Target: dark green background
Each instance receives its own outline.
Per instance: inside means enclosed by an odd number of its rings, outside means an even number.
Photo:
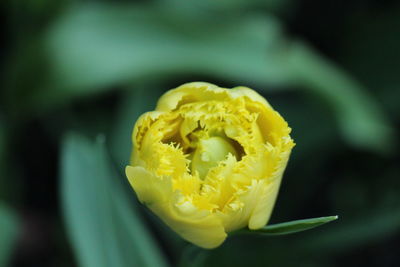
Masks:
[[[400,110],[400,4],[396,1],[360,0],[303,0],[160,0],[156,1],[6,0],[0,3],[2,21],[0,115],[0,266],[74,266],[89,267],[116,266],[336,266],[399,266],[400,226],[399,134]],[[339,220],[310,231],[278,237],[246,236],[231,237],[218,249],[207,251],[189,246],[138,203],[124,176],[124,168],[129,159],[131,129],[138,115],[153,109],[159,96],[167,90],[189,81],[208,81],[223,87],[248,86],[263,94],[290,124],[296,145],[288,166],[272,218],[271,223],[338,214]]]

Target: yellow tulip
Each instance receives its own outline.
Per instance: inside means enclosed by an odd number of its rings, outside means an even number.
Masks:
[[[214,248],[223,243],[228,233],[242,228],[259,229],[266,225],[270,217],[280,185],[281,179],[294,143],[289,134],[291,130],[285,120],[270,105],[264,98],[250,88],[238,87],[231,89],[220,88],[212,84],[201,82],[195,82],[183,85],[166,93],[160,98],[155,111],[145,113],[137,121],[133,131],[133,150],[130,164],[126,169],[126,174],[140,201],[146,205],[170,227],[186,240],[204,248]]]

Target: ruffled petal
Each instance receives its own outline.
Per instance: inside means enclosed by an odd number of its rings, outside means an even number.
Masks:
[[[178,191],[172,192],[171,180],[167,177],[159,178],[142,167],[137,167],[127,166],[126,170],[126,174],[140,201],[145,204],[171,228],[186,240],[204,248],[210,249],[218,246],[223,243],[227,235],[221,222],[217,216],[206,210],[200,210],[189,201],[185,201],[183,195]]]
[[[191,83],[187,83],[180,86],[165,93],[159,100],[157,104],[156,111],[170,111],[174,110],[180,106],[184,104],[197,102],[201,101],[220,100],[225,100],[230,97],[226,89],[220,88],[215,85],[209,83],[203,82],[193,82]]]

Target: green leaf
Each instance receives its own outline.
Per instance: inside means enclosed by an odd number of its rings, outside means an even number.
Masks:
[[[144,5],[99,3],[73,5],[62,13],[44,35],[43,44],[39,49],[33,49],[35,55],[41,50],[48,59],[50,68],[40,73],[46,73],[46,77],[39,78],[33,74],[34,80],[26,83],[26,92],[19,92],[15,97],[16,103],[21,103],[21,97],[25,97],[23,107],[42,109],[53,107],[61,102],[67,102],[76,97],[81,97],[129,84],[133,81],[137,83],[171,80],[175,76],[190,75],[200,77],[216,78],[223,81],[229,81],[232,85],[241,84],[270,92],[275,88],[300,88],[326,100],[332,110],[345,140],[353,146],[386,153],[392,148],[395,141],[393,127],[377,101],[367,93],[366,89],[340,68],[331,63],[301,41],[294,41],[284,35],[280,21],[269,14],[236,12],[208,11],[212,7],[207,4],[194,7],[178,5],[167,6],[164,2]],[[32,64],[30,73],[38,68],[37,64]],[[10,92],[15,95],[15,86],[10,86]],[[26,79],[15,77],[16,81],[26,81]],[[236,2],[241,7],[242,0]]]
[[[308,46],[300,42],[296,42],[292,45],[290,57],[290,65],[296,78],[296,84],[302,86],[302,89],[310,92],[324,100],[333,111],[339,124],[342,134],[347,142],[354,146],[368,149],[384,153],[392,151],[396,142],[393,128],[382,108],[379,104],[368,92],[361,84],[353,79],[346,73],[332,63],[320,56]]]
[[[96,144],[83,137],[75,134],[70,134],[64,139],[61,162],[61,171],[62,181],[61,188],[63,209],[66,226],[80,267],[99,267],[113,266],[117,267],[132,266],[166,266],[166,263],[156,244],[141,220],[134,206],[130,205],[128,196],[119,183],[118,177],[111,167],[105,150],[103,137],[98,137]]]
[[[322,217],[306,219],[292,221],[278,224],[268,225],[260,229],[256,230],[249,230],[247,229],[242,232],[245,233],[252,233],[266,235],[284,235],[303,231],[311,229],[332,221],[337,219],[339,216],[329,216],[325,217]]]
[[[94,4],[78,6],[70,9],[53,25],[46,40],[47,50],[52,62],[55,85],[50,86],[48,91],[39,96],[44,98],[37,101],[43,107],[42,100],[51,103],[109,88],[113,85],[130,81],[161,80],[177,75],[188,74],[207,75],[221,79],[266,89],[274,85],[279,88],[290,87],[299,87],[325,99],[333,110],[346,141],[353,145],[378,151],[387,151],[394,140],[392,128],[377,102],[367,94],[366,90],[339,68],[323,58],[316,52],[303,43],[285,38],[280,21],[267,14],[260,15],[238,16],[222,13],[218,16],[213,16],[203,8],[191,9],[157,6],[111,5]],[[62,85],[62,90],[58,89],[57,85]]]
[[[15,247],[18,233],[18,220],[15,214],[7,207],[0,202],[0,267],[8,266],[9,261],[12,253]]]
[[[155,5],[104,4],[93,3],[82,5],[77,5],[66,10],[47,32],[44,41],[51,67],[46,84],[33,100],[38,108],[108,89],[117,84],[127,84],[132,81],[160,80],[171,79],[171,75],[184,74],[208,75],[247,84],[281,82],[290,79],[285,68],[281,63],[281,54],[275,51],[283,46],[278,22],[272,17],[256,15],[246,16],[235,16],[224,13],[223,18],[198,10],[189,11],[178,8],[167,8]]]
[[[175,5],[185,10],[196,9],[204,9],[209,12],[224,11],[232,12],[236,11],[243,12],[243,10],[254,9],[261,9],[259,8],[267,9],[273,11],[280,11],[286,7],[290,4],[291,0],[219,0],[221,1],[206,0],[202,1],[190,0],[183,2],[179,0],[160,0],[160,2],[164,4],[166,8]]]

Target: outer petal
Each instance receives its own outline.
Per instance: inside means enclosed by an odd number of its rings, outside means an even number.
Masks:
[[[245,227],[248,223],[250,217],[261,195],[264,183],[264,181],[260,181],[253,179],[247,189],[240,193],[237,200],[231,203],[224,208],[224,213],[220,213],[220,215],[228,232],[234,231],[241,228]]]
[[[143,160],[138,156],[139,152],[140,147],[141,148],[144,136],[148,129],[151,125],[157,118],[163,114],[163,112],[151,111],[153,112],[147,112],[141,115],[136,122],[133,130],[132,137],[132,142],[133,146],[130,160],[130,164],[134,166],[138,165],[143,166],[144,166]]]
[[[271,215],[276,199],[279,189],[282,177],[288,161],[290,154],[291,149],[295,144],[290,140],[288,143],[284,145],[285,151],[281,152],[280,159],[274,172],[271,177],[268,177],[260,190],[258,199],[256,204],[250,217],[248,225],[250,229],[258,229],[266,225]]]
[[[232,88],[231,93],[233,95],[236,97],[245,96],[252,100],[256,102],[258,102],[266,106],[267,107],[272,109],[272,108],[265,98],[263,97],[255,91],[247,87],[240,86],[238,87]]]
[[[281,137],[289,137],[291,129],[281,115],[270,106],[266,106],[266,105],[252,99],[247,101],[247,109],[250,111],[258,114],[257,124],[264,138],[264,140],[270,143],[275,146],[279,145]]]
[[[167,92],[159,99],[156,110],[161,111],[170,111],[175,109],[183,103],[191,103],[199,101],[212,100],[227,100],[230,98],[232,99],[240,97],[246,97],[253,101],[257,102],[264,105],[266,107],[272,109],[269,103],[263,97],[253,90],[249,88],[240,86],[230,89],[222,88],[210,83],[202,82],[194,82],[190,83],[187,83],[180,86]]]
[[[173,195],[171,181],[168,179],[164,179],[157,177],[153,175],[142,167],[138,166],[133,167],[128,165],[126,168],[126,175],[131,185],[134,189],[140,201],[150,207],[159,203],[163,203],[171,201],[172,193]]]
[[[145,204],[156,214],[170,227],[185,239],[203,248],[214,248],[223,243],[227,235],[220,220],[213,214],[207,211],[200,211],[189,202],[180,200],[183,196],[178,192],[172,192],[172,186],[170,180],[166,177],[163,178],[157,177],[142,167],[136,167],[128,166],[126,169],[126,174],[140,201]]]
[[[221,100],[225,100],[229,98],[229,94],[227,90],[212,84],[204,82],[194,82],[190,83],[187,83],[180,86],[165,93],[159,100],[157,104],[156,111],[170,111],[175,109],[181,105],[187,103],[191,103],[200,101]]]
[[[270,183],[265,182],[259,185],[258,198],[251,214],[248,225],[249,229],[258,229],[266,225],[271,215],[274,205],[278,192],[281,180],[282,179],[278,179]]]
[[[177,206],[159,207],[159,210],[153,209],[154,212],[160,215],[164,222],[185,239],[203,248],[210,249],[220,246],[226,239],[227,235],[221,222],[215,215],[210,213],[207,211],[199,211],[196,207],[191,207],[188,209],[195,208],[194,212],[191,214],[181,210],[188,208],[184,202],[181,207]],[[188,202],[187,206],[192,206]]]

